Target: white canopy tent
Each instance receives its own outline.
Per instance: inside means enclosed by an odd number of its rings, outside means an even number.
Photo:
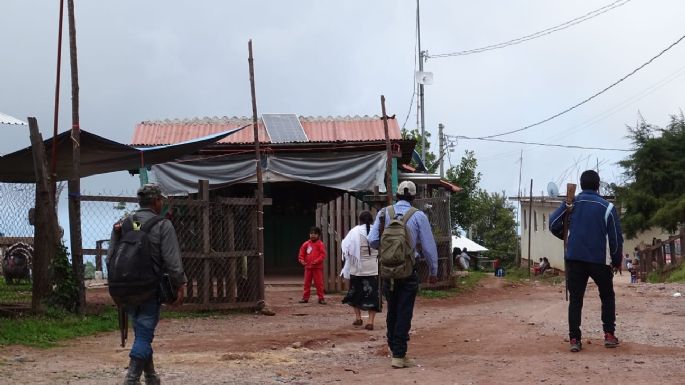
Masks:
[[[459,249],[467,248],[467,252],[481,252],[488,251],[488,249],[465,237],[452,236],[452,250],[456,247],[461,248]]]

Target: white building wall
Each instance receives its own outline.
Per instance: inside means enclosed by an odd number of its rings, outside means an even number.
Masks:
[[[551,266],[557,269],[564,270],[564,264],[563,241],[555,237],[549,230],[549,218],[552,212],[562,203],[558,200],[534,198],[533,203],[532,227],[528,222],[528,214],[530,203],[522,200],[521,215],[522,213],[521,224],[522,231],[521,240],[521,248],[522,266],[527,266],[528,260],[528,240],[529,232],[531,235],[531,245],[530,249],[531,265],[536,262],[541,258],[546,257],[549,259]],[[672,235],[660,229],[656,228],[639,233],[634,239],[624,239],[623,254],[629,254],[633,259],[633,252],[635,247],[642,244],[651,246],[653,238],[665,240]],[[537,230],[534,228],[537,222]],[[543,215],[544,217],[544,227],[543,224]]]

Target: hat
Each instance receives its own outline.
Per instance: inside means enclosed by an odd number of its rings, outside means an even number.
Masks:
[[[155,199],[165,197],[159,185],[153,183],[149,183],[144,185],[138,189],[137,194],[139,200],[146,201],[152,201]]]
[[[397,189],[397,194],[402,195],[406,194],[405,193],[405,189],[406,189],[408,194],[412,196],[415,196],[417,191],[416,186],[413,182],[409,181],[404,181],[399,184],[399,185]]]

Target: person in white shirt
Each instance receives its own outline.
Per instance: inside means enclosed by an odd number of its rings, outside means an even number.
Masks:
[[[378,276],[378,250],[370,247],[367,237],[374,219],[369,211],[363,211],[359,216],[359,225],[351,229],[341,243],[344,265],[341,275],[350,281],[349,289],[342,302],[352,306],[356,317],[352,325],[359,326],[363,324],[361,311],[368,311],[369,319],[364,329],[373,330],[375,316],[380,310],[380,296]]]

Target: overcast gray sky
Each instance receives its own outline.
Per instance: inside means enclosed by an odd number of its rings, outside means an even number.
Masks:
[[[380,113],[379,95],[386,95],[389,114],[396,114],[402,125],[410,107],[415,63],[415,1],[323,1],[272,1],[76,0],[76,9],[81,97],[81,128],[115,140],[129,142],[136,123],[142,120],[226,115],[249,116],[251,111],[247,61],[247,40],[253,38],[256,67],[258,108],[261,112],[288,112],[303,115],[371,115]],[[426,125],[437,142],[437,123],[445,124],[448,135],[481,136],[519,128],[548,117],[588,97],[633,70],[685,34],[682,24],[685,2],[677,0],[633,0],[602,15],[559,32],[511,47],[468,56],[428,59],[424,70],[434,72],[434,84],[425,87]],[[684,104],[685,41],[621,84],[587,104],[551,122],[501,139],[628,148],[625,125],[635,125],[639,110],[649,123],[664,125]],[[52,132],[58,1],[3,0],[0,7],[0,110],[16,117],[37,116],[45,138]],[[506,41],[557,25],[609,4],[612,0],[561,1],[557,0],[479,1],[423,0],[421,12],[422,47],[433,54],[463,50]],[[524,187],[534,177],[536,193],[550,181],[567,183],[563,173],[593,167],[599,161],[603,179],[618,180],[620,171],[615,165],[626,153],[546,148],[460,140],[449,158],[456,164],[466,148],[475,151],[486,189],[515,195],[519,171],[518,158],[522,149]],[[134,190],[138,179],[121,174],[84,180],[84,189],[92,192]],[[65,21],[60,131],[70,128],[70,91],[67,28]],[[1,154],[29,145],[26,127],[2,126]],[[416,127],[415,107],[406,128]]]

